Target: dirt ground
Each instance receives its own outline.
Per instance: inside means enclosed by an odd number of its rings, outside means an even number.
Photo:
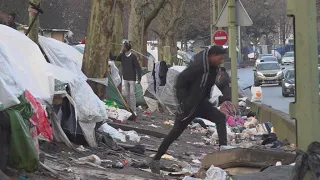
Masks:
[[[46,154],[44,164],[50,166],[57,174],[50,172],[42,167],[35,173],[29,173],[10,170],[6,172],[12,179],[22,179],[17,176],[24,175],[32,180],[45,179],[47,180],[56,179],[131,179],[181,179],[181,177],[165,177],[152,174],[133,167],[129,165],[125,166],[123,169],[111,168],[106,167],[108,163],[102,163],[101,166],[106,168],[104,170],[88,165],[80,165],[75,163],[71,158],[76,159],[94,154],[103,160],[112,160],[113,162],[119,160],[119,156],[123,156],[148,164],[151,159],[149,156],[156,153],[147,150],[144,155],[141,155],[127,151],[123,151],[115,152],[106,147],[92,148],[84,146],[88,151],[79,153],[67,147],[64,144],[56,142],[48,143],[47,142],[40,144],[40,149]],[[210,145],[192,144],[195,143],[203,142],[202,138],[205,134],[197,132],[193,132],[188,128],[177,141],[175,141],[169,149],[168,153],[178,160],[178,162],[164,159],[160,162],[164,167],[169,168],[173,165],[183,161],[187,162],[193,166],[200,166],[200,164],[193,163],[190,155],[193,155],[197,157],[215,151],[216,147]],[[157,112],[150,113],[140,109],[138,112],[138,117],[136,122],[129,121],[129,125],[167,134],[171,130],[172,126],[163,124],[165,120],[174,120],[174,117],[169,115]],[[142,138],[139,143],[130,142],[127,137],[127,144],[135,145],[138,144],[142,144],[152,149],[157,149],[163,139],[149,136],[151,138]],[[97,171],[95,175],[90,177],[79,176],[75,178],[71,175],[86,170]],[[140,134],[138,136],[144,136],[146,135]],[[151,125],[154,125],[158,127],[152,127]],[[75,147],[79,147],[79,145],[75,145]],[[106,172],[106,176],[102,174]],[[123,174],[123,178],[119,176]],[[101,176],[98,178],[97,174]]]

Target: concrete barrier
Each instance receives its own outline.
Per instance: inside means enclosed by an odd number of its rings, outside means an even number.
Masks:
[[[261,122],[271,122],[275,128],[275,131],[279,140],[283,140],[286,139],[291,143],[297,144],[296,143],[296,124],[295,120],[291,119],[289,114],[282,112],[271,107],[261,103],[257,103],[249,101],[247,101],[247,106],[249,106],[253,112],[256,112],[258,121]]]

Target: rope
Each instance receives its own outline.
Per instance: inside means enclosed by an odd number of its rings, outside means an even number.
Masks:
[[[310,169],[312,173],[312,180],[318,180],[318,179],[320,176],[320,143],[318,142],[314,142],[309,145],[309,146],[306,153],[298,149],[297,150],[297,154],[296,163],[293,169],[291,180],[302,180],[305,176],[306,172]]]

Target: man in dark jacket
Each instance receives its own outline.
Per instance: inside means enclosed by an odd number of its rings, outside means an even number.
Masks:
[[[231,101],[231,89],[230,84],[231,82],[229,74],[227,73],[225,68],[224,67],[220,67],[220,70],[216,81],[216,85],[220,90],[222,92],[223,96],[219,97],[219,104],[221,104],[226,101]]]
[[[14,13],[10,13],[12,14],[9,14],[7,25],[8,26],[14,29],[17,29],[17,26],[15,22],[16,14]]]
[[[122,86],[123,91],[122,93],[125,98],[131,109],[135,114],[136,116],[136,107],[135,90],[135,86],[136,80],[139,84],[141,81],[142,71],[138,61],[136,55],[132,54],[130,50],[131,50],[131,45],[129,42],[125,42],[122,49],[122,53],[117,56],[113,56],[110,52],[110,59],[113,60],[117,61],[121,61],[121,66],[123,78],[123,82]],[[138,76],[138,82],[137,79],[137,74]]]
[[[194,119],[195,117],[199,117],[210,120],[216,124],[219,138],[219,145],[227,145],[226,120],[225,115],[217,109],[209,102],[211,89],[215,82],[219,69],[219,65],[223,63],[224,59],[225,51],[221,46],[212,46],[210,49],[202,51],[193,57],[195,58],[186,69],[179,74],[175,85],[176,91],[176,95],[179,105],[178,111],[176,115],[176,119],[173,128],[163,141],[158,150],[156,155],[149,165],[153,173],[160,173],[160,165],[159,161],[166,152],[169,147],[183,132]]]

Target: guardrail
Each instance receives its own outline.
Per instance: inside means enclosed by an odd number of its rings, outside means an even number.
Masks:
[[[295,120],[291,119],[289,114],[283,112],[272,108],[272,107],[265,105],[265,104],[248,101],[247,102],[247,106],[250,107],[253,112],[256,112],[257,116],[256,117],[259,122],[270,122],[274,125],[275,131],[279,140],[283,140],[286,139],[291,143],[297,144],[295,143],[297,142],[296,135],[296,124]]]

